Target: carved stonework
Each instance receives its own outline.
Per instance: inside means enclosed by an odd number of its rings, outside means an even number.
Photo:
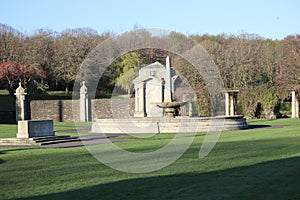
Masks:
[[[16,90],[15,97],[16,95],[16,121],[18,122],[20,120],[25,120],[25,95],[27,95],[27,93],[25,93],[25,89],[22,87],[21,82],[19,82],[19,86]]]

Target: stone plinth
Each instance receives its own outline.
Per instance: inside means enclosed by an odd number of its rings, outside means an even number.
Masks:
[[[18,121],[18,129],[17,138],[27,138],[40,137],[51,136],[55,136],[55,134],[53,128],[53,120],[26,120],[24,121]]]

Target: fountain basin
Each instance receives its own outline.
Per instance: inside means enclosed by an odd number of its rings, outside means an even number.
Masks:
[[[234,116],[227,116],[205,117],[193,117],[159,118],[146,117],[142,118],[115,119],[113,118],[97,119],[92,123],[91,132],[98,133],[103,133],[107,134],[112,133],[124,133],[128,134],[151,133],[177,133],[200,132],[227,131],[232,130],[237,130],[246,129],[247,127],[246,119],[242,115],[238,115]]]
[[[187,102],[163,102],[159,103],[156,103],[157,106],[161,108],[177,108],[183,106],[187,104]]]
[[[158,107],[163,108],[164,112],[164,116],[168,118],[173,118],[175,117],[175,113],[176,109],[186,104],[188,102],[163,102],[159,103],[156,103],[156,104]]]

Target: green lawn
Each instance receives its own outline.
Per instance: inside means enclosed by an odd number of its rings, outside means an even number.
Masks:
[[[55,135],[61,136],[63,135],[67,135],[75,137],[81,136],[85,136],[88,134],[78,134],[76,131],[75,125],[74,122],[54,122],[54,127]],[[17,131],[17,125],[15,124],[1,124],[0,127],[0,138],[11,138],[16,137]],[[78,126],[78,130],[82,129],[86,131],[90,124],[88,123],[78,122],[80,123],[76,123],[76,126]]]
[[[203,159],[198,158],[199,150],[205,134],[198,133],[193,143],[183,156],[170,166],[156,172],[140,174],[132,174],[116,171],[98,162],[84,147],[60,149],[34,149],[0,148],[0,199],[142,199],[300,199],[300,120],[282,119],[278,120],[250,120],[249,124],[251,128],[260,127],[262,129],[252,129],[239,131],[223,132],[220,139],[208,156]],[[156,149],[170,140],[175,135],[171,134],[161,134],[149,139],[141,139],[128,142],[117,143],[119,146],[135,152],[143,152],[150,149]],[[0,125],[0,136],[16,133],[16,125]],[[64,128],[71,128],[72,124],[55,123],[58,132]]]

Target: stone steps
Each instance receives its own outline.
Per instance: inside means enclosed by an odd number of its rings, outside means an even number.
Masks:
[[[39,144],[32,140],[27,139],[13,138],[2,138],[4,139],[0,139],[0,145],[9,146],[39,146]]]
[[[81,141],[79,138],[75,137],[69,137],[69,138],[54,140],[39,142],[38,142],[41,146],[46,145],[54,144],[63,143],[72,142],[76,142]]]
[[[78,137],[62,136],[47,136],[45,137],[26,138],[6,138],[0,139],[0,145],[9,146],[42,146],[46,145],[62,143],[71,142],[81,141]]]

